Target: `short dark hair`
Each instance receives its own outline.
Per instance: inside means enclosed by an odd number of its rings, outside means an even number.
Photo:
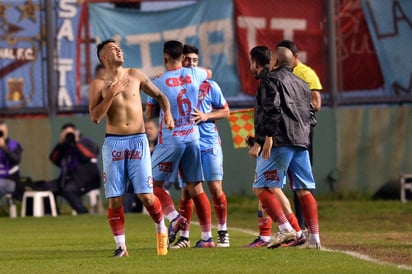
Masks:
[[[100,63],[98,63],[95,67],[95,77],[99,71],[99,70],[104,69],[105,69],[104,65]]]
[[[280,41],[276,47],[283,47],[288,48],[292,52],[295,57],[296,53],[297,55],[298,49],[296,45],[293,41],[289,40],[282,40],[281,43]]]
[[[250,52],[250,55],[251,59],[255,61],[258,65],[263,67],[264,66],[268,65],[270,63],[271,55],[269,48],[265,46],[257,46],[253,48],[252,48]]]
[[[61,128],[62,131],[65,130],[65,129],[70,127],[71,128],[76,129],[76,127],[74,123],[68,122],[69,123],[65,123]]]
[[[185,44],[183,48],[183,54],[187,54],[194,53],[198,55],[199,55],[199,50],[196,46],[189,44]]]
[[[176,60],[180,58],[183,54],[183,44],[179,41],[173,40],[172,40],[165,42],[164,45],[163,53],[167,54],[174,60]]]
[[[100,54],[100,52],[106,44],[111,43],[117,43],[112,39],[109,39],[105,40],[100,43],[96,46],[97,50],[97,55],[98,59],[100,62],[101,63],[102,63],[100,57],[99,52]]]

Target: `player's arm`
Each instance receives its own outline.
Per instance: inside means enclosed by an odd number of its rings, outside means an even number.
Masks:
[[[230,114],[230,110],[228,104],[227,104],[222,108],[216,109],[209,113],[207,113],[207,119],[210,120],[228,119]]]
[[[103,80],[96,79],[91,82],[89,92],[89,113],[91,120],[95,123],[99,123],[103,119],[110,107],[115,95],[112,94],[112,96],[108,95],[103,98],[102,93],[104,89],[108,89]]]
[[[195,107],[192,113],[193,118],[192,119],[196,122],[194,123],[198,124],[205,121],[212,120],[226,119],[229,118],[230,112],[229,106],[226,104],[223,108],[217,109],[208,113],[204,113]]]
[[[314,108],[316,112],[320,111],[322,103],[321,99],[321,95],[319,90],[311,90],[311,101]]]
[[[150,80],[145,74],[140,75],[143,78],[141,82],[141,88],[146,94],[150,96],[157,101],[161,109],[163,110],[164,114],[164,120],[166,128],[171,129],[175,128],[174,127],[174,121],[171,112],[170,103],[168,99]],[[146,105],[146,118],[149,119],[153,117],[153,109],[151,109],[150,105]]]

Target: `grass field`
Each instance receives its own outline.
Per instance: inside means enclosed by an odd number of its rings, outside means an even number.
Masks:
[[[126,214],[126,237],[130,257],[115,259],[111,257],[114,249],[114,242],[105,216],[99,215],[72,216],[66,213],[56,218],[51,217],[37,218],[30,217],[13,219],[4,216],[0,217],[0,273],[194,273],[377,273],[403,273],[412,271],[412,203],[402,204],[398,201],[319,201],[319,213],[322,245],[324,250],[306,250],[297,248],[263,249],[247,249],[242,247],[257,236],[256,211],[256,200],[252,198],[229,197],[229,223],[231,242],[231,248],[170,250],[166,257],[157,257],[154,230],[154,226],[149,216],[141,214]],[[200,233],[197,225],[192,225],[191,237],[192,243],[198,240]]]

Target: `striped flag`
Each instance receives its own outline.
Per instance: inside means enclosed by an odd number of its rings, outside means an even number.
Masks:
[[[229,122],[231,129],[232,136],[234,148],[243,148],[247,147],[245,140],[248,135],[253,136],[255,135],[254,128],[254,108],[250,108],[248,109],[244,109],[232,111],[230,113]]]

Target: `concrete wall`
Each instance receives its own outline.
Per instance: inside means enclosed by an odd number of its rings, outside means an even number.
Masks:
[[[412,171],[411,149],[412,123],[409,118],[412,112],[412,106],[396,106],[394,107],[360,107],[332,109],[324,108],[318,115],[319,123],[315,129],[314,150],[314,167],[313,171],[317,182],[317,194],[324,194],[334,193],[338,195],[352,193],[371,195],[377,192],[381,188],[398,180],[400,173]],[[48,156],[58,137],[61,125],[66,122],[70,121],[75,123],[82,133],[92,138],[101,145],[104,137],[104,121],[99,125],[94,124],[90,121],[88,116],[77,115],[71,116],[48,118],[28,118],[8,119],[10,136],[21,141],[24,150],[21,168],[23,175],[29,175],[36,180],[51,179],[57,176],[58,169],[49,162]],[[251,188],[254,174],[255,160],[250,158],[247,153],[247,149],[234,149],[231,140],[229,123],[225,120],[218,123],[223,145],[225,178],[224,186],[227,193],[243,194],[252,195]]]

